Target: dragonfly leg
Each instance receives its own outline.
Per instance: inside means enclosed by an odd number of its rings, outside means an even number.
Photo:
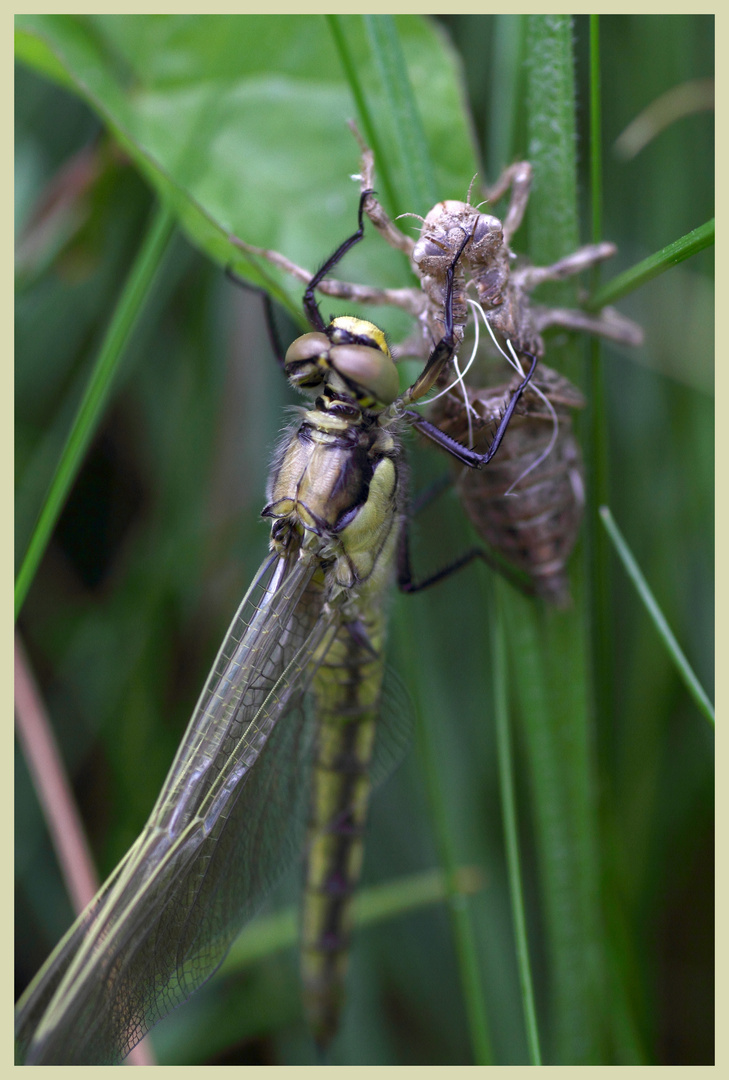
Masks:
[[[495,203],[503,196],[510,186],[512,191],[507,214],[503,221],[503,229],[504,243],[508,247],[513,235],[521,225],[529,199],[532,177],[532,165],[528,162],[516,162],[505,169],[501,176],[491,188],[484,189],[484,197],[490,202]]]
[[[524,353],[531,357],[532,363],[529,371],[515,389],[499,424],[490,447],[483,455],[462,445],[431,422],[423,418],[417,413],[411,410],[405,411],[405,416],[417,430],[462,463],[472,468],[480,468],[491,460],[499,448],[520,398],[533,375],[539,358],[535,354]]]
[[[351,236],[346,239],[324,263],[309,282],[304,294],[303,304],[308,320],[314,329],[322,332],[326,332],[326,325],[321,315],[314,292],[322,280],[341,260],[350,249],[363,239],[364,233],[364,223],[363,219],[364,205],[367,199],[372,193],[369,189],[365,189],[360,196],[358,212],[358,228]]]
[[[421,580],[414,580],[412,573],[408,528],[407,524],[402,528],[399,540],[397,563],[397,584],[401,591],[409,594],[421,591],[440,582],[478,558],[507,580],[511,585],[526,595],[535,596],[535,590],[528,580],[505,562],[493,556],[483,548],[473,547],[438,571]]]
[[[275,357],[280,367],[284,368],[285,351],[283,347],[273,315],[273,304],[270,294],[264,289],[250,283],[236,274],[231,268],[226,267],[226,276],[235,284],[247,290],[260,295],[263,305],[266,325],[270,343]]]
[[[431,351],[425,366],[419,377],[402,396],[402,400],[409,402],[416,401],[428,392],[437,381],[438,377],[453,357],[458,347],[453,314],[453,291],[456,266],[466,246],[472,238],[472,233],[465,231],[464,238],[446,272],[446,284],[443,313],[444,335]],[[412,421],[414,417],[420,418],[417,413],[405,413]]]

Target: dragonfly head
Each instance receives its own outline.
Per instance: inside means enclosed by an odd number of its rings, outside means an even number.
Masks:
[[[398,395],[399,385],[397,370],[383,332],[371,322],[349,316],[334,318],[324,332],[317,331],[305,334],[294,341],[286,353],[284,369],[289,381],[304,392],[317,395],[328,386],[338,395],[354,400],[363,408],[381,407],[392,403]]]

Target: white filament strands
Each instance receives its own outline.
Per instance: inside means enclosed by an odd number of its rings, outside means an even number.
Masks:
[[[558,435],[559,421],[555,410],[551,402],[537,385],[530,383],[530,389],[541,398],[552,418],[552,435],[546,448],[520,475],[510,486],[505,495],[511,494],[518,483],[548,457],[555,445]],[[507,354],[497,341],[492,328],[482,306],[468,298],[468,303],[474,308],[476,315],[480,314],[496,348],[503,357],[517,372],[523,378],[525,373],[511,341],[506,339],[507,347],[511,355]],[[470,431],[470,413],[469,415],[469,433]],[[475,323],[478,325],[478,316]]]
[[[505,494],[510,494],[519,482],[549,456],[555,446],[558,435],[559,421],[555,410],[551,402],[538,386],[530,384],[531,387],[544,402],[552,418],[552,434],[546,447],[542,452],[520,475],[509,488]],[[524,375],[523,369],[510,340],[507,339],[507,345],[515,361],[515,366],[522,376]]]
[[[478,415],[469,400],[467,390],[464,381],[464,376],[468,371],[475,360],[479,343],[479,331],[478,320],[475,320],[475,336],[473,350],[466,366],[462,373],[459,367],[457,355],[453,357],[453,364],[457,375],[456,379],[443,390],[428,399],[429,403],[452,390],[456,385],[460,385],[461,393],[466,411],[468,427],[468,447],[473,448],[473,430],[471,417]]]

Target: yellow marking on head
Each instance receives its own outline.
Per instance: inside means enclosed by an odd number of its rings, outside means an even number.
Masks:
[[[389,357],[392,357],[383,331],[371,322],[351,316],[341,316],[334,319],[331,324],[334,328],[344,330],[349,333],[360,337],[364,336],[370,338],[375,346]]]

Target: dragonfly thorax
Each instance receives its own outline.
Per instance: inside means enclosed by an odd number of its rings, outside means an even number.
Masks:
[[[310,533],[318,538],[317,553],[323,565],[337,584],[348,588],[368,580],[398,521],[398,472],[400,445],[390,431],[378,423],[377,416],[326,389],[315,409],[306,410],[297,429],[288,435],[280,450],[269,481],[268,502],[262,515],[273,519],[270,547],[281,553]],[[347,415],[347,405],[354,411],[352,416]]]

